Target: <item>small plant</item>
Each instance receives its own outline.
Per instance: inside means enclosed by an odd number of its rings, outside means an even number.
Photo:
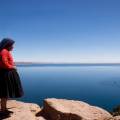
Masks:
[[[114,116],[116,116],[120,115],[120,105],[116,106],[118,107],[113,108],[113,112],[110,113]]]

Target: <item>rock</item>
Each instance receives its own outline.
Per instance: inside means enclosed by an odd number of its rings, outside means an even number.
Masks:
[[[113,118],[112,115],[103,109],[98,107],[92,106],[84,102],[71,100],[61,99],[49,98],[44,100],[44,104],[42,112],[43,112],[43,116],[47,118],[45,119],[52,120],[108,120],[112,118]]]
[[[36,120],[47,120],[43,117],[41,115],[38,119],[37,117]],[[29,120],[31,120],[30,118]]]
[[[120,116],[116,116],[110,119],[106,119],[109,120],[120,120]]]
[[[120,116],[115,116],[113,120],[120,120]]]
[[[40,116],[41,117],[36,117],[35,114],[40,111],[41,111],[41,108],[36,104],[30,103],[26,103],[14,100],[8,100],[7,105],[7,107],[9,111],[14,112],[12,113],[0,114],[0,120],[2,119],[3,120],[45,120],[44,118]]]

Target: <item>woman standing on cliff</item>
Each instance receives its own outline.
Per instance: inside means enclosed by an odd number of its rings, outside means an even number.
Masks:
[[[10,98],[15,98],[22,97],[24,93],[23,92],[22,86],[20,80],[20,78],[15,65],[13,59],[11,52],[13,49],[13,44],[16,42],[13,40],[8,38],[4,38],[0,43],[0,90],[1,106],[1,111],[7,111],[7,99]]]

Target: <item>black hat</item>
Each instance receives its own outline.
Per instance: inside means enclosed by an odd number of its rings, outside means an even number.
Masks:
[[[15,41],[9,38],[5,38],[1,40],[3,41],[0,42],[0,51],[5,48],[12,46],[15,42]]]

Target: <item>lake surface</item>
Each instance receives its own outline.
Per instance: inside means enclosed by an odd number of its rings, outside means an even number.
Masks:
[[[86,102],[90,104],[98,106],[103,108],[107,110],[111,110],[115,106],[120,104],[120,65],[74,65],[70,66],[70,65],[66,66],[62,65],[63,66],[43,66],[39,65],[35,66],[26,66],[22,65],[24,66],[18,66],[17,68],[20,76],[24,91],[25,95],[21,98],[16,99],[28,102],[38,103],[41,107],[45,98],[53,98],[51,97],[57,98],[61,98],[78,100]]]

